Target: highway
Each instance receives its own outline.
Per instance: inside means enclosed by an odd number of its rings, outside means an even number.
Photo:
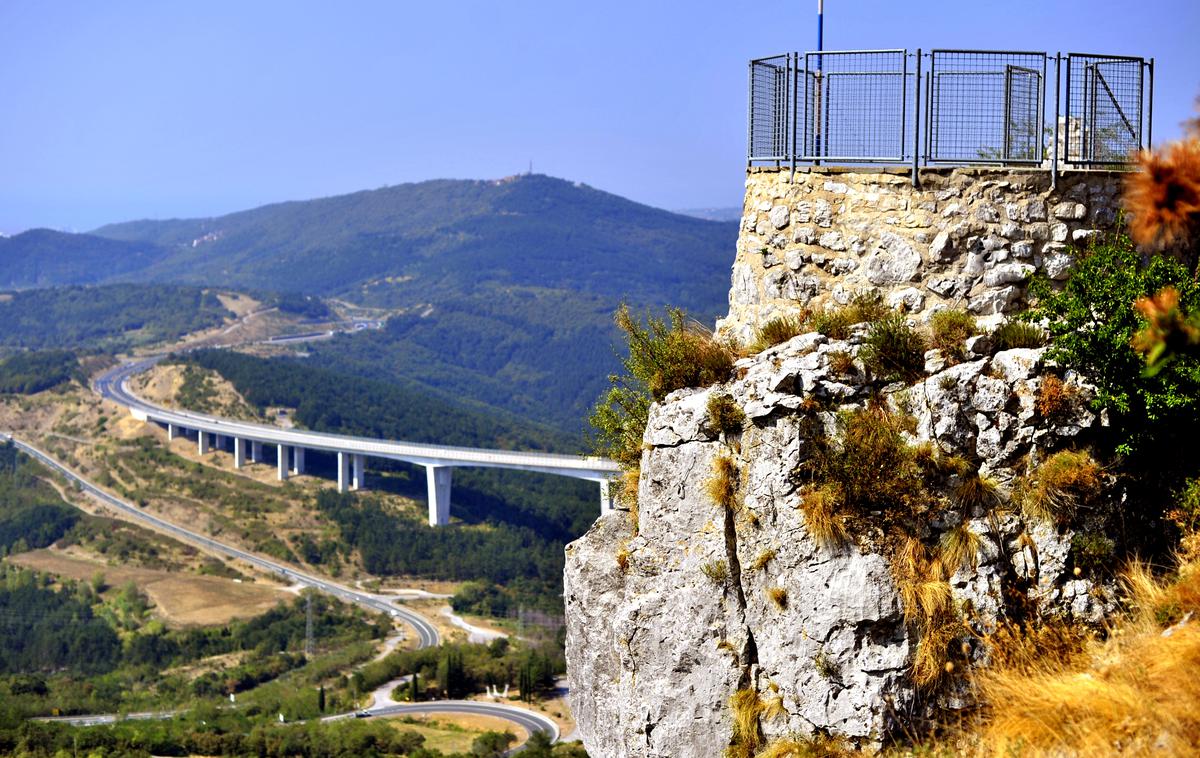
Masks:
[[[416,630],[419,647],[432,647],[440,644],[440,637],[435,627],[420,614],[392,603],[387,598],[360,591],[304,572],[263,557],[217,541],[148,513],[130,503],[109,494],[41,450],[10,435],[0,435],[11,440],[22,451],[79,484],[82,490],[114,509],[133,519],[210,551],[247,562],[263,570],[277,574],[298,584],[312,588],[373,611],[385,613],[408,624]]]
[[[601,457],[472,448],[378,439],[283,428],[264,424],[256,424],[197,413],[164,408],[148,402],[130,392],[125,385],[126,380],[156,364],[164,356],[153,356],[112,368],[94,381],[93,388],[101,396],[128,408],[136,416],[186,428],[255,441],[333,452],[340,452],[394,459],[422,465],[489,467],[541,472],[597,481],[607,481],[620,472],[616,462]]]

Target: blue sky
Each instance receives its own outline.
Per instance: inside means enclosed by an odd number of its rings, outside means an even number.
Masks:
[[[131,218],[213,215],[280,200],[302,199],[431,178],[492,178],[533,168],[667,208],[738,205],[742,198],[747,58],[815,47],[815,0],[543,2],[505,1],[393,2],[67,2],[4,0],[0,9],[0,233],[38,226],[80,230]],[[1176,136],[1200,89],[1200,2],[1193,0],[890,1],[826,0],[826,49],[966,47],[1152,55],[1157,59],[1155,139]]]

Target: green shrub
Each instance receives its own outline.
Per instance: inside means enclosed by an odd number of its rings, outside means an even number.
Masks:
[[[595,407],[589,419],[596,432],[594,443],[597,453],[611,457],[628,470],[636,467],[640,460],[642,436],[646,426],[650,404],[663,398],[672,391],[688,387],[705,387],[727,380],[732,372],[733,352],[696,323],[688,321],[680,309],[668,309],[668,321],[648,316],[645,327],[632,317],[627,306],[622,305],[615,316],[617,324],[627,336],[629,353],[623,360],[624,374],[610,376],[611,387]]]
[[[806,314],[802,316],[778,316],[771,319],[756,329],[754,339],[749,347],[750,353],[758,353],[771,347],[780,344],[806,332],[808,328],[808,318]]]
[[[935,312],[930,320],[931,337],[930,346],[941,351],[947,359],[962,360],[965,356],[965,341],[979,332],[974,316],[965,310],[952,309]]]
[[[1118,452],[1129,453],[1153,443],[1156,451],[1147,451],[1147,461],[1167,461],[1189,447],[1200,419],[1200,360],[1193,356],[1180,356],[1156,374],[1145,374],[1143,358],[1130,346],[1133,338],[1144,323],[1132,305],[1137,298],[1150,296],[1171,285],[1180,293],[1180,305],[1189,312],[1200,312],[1200,282],[1186,265],[1172,258],[1154,255],[1145,261],[1127,237],[1115,235],[1090,249],[1080,260],[1062,290],[1054,292],[1046,280],[1035,280],[1031,292],[1039,299],[1030,315],[1048,320],[1051,342],[1049,356],[1066,368],[1075,369],[1098,388],[1096,404],[1110,411]]]
[[[860,355],[867,369],[886,381],[900,380],[909,381],[921,375],[924,369],[924,354],[926,347],[923,337],[909,325],[901,314],[893,314],[872,322]]]
[[[1042,329],[1033,324],[1023,321],[1008,321],[995,330],[991,335],[993,347],[998,351],[1020,348],[1038,348],[1047,344],[1047,335]]]

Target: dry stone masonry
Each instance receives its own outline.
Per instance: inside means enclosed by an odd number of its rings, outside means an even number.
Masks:
[[[729,316],[717,324],[720,331],[746,342],[757,326],[775,316],[794,313],[802,307],[847,302],[857,291],[882,291],[889,303],[924,317],[942,307],[965,307],[986,321],[1021,308],[1027,282],[1036,270],[1055,280],[1066,279],[1072,264],[1072,250],[1116,223],[1123,173],[1103,171],[1069,171],[1060,175],[1057,189],[1051,189],[1049,172],[1035,169],[993,168],[926,169],[921,172],[921,186],[915,189],[906,170],[805,167],[792,176],[789,170],[757,167],[748,172],[743,220],[733,269]]]

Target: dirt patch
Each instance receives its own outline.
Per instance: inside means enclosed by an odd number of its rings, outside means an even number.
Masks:
[[[153,613],[171,627],[201,626],[225,624],[236,618],[250,618],[271,609],[289,596],[276,587],[207,576],[199,576],[167,571],[109,565],[53,549],[43,549],[11,556],[7,560],[17,565],[79,581],[89,581],[99,572],[104,574],[105,582],[111,587],[118,587],[131,581],[150,598],[154,605]]]

